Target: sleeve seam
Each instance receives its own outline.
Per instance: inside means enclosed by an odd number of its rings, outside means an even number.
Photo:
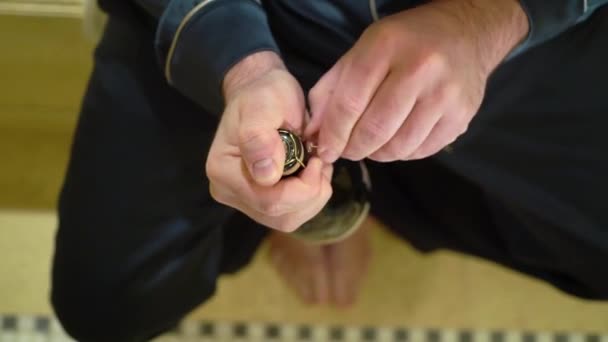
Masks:
[[[177,47],[179,38],[187,25],[193,18],[197,14],[205,7],[216,0],[203,0],[189,11],[184,17],[181,21],[174,35],[169,49],[166,58],[164,68],[164,73],[167,81],[171,86],[173,83],[171,71],[171,65],[174,54]],[[261,5],[261,0],[252,0],[259,5]]]
[[[173,56],[179,39],[182,32],[189,21],[199,12],[206,6],[216,0],[203,0],[203,1],[190,10],[185,16],[180,23],[175,33],[166,58],[164,71],[166,80],[170,84],[172,84],[171,65]]]

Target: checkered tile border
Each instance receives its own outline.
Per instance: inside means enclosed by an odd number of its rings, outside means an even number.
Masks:
[[[267,341],[271,342],[286,341],[333,341],[407,342],[608,342],[608,332],[550,332],[495,330],[455,330],[432,328],[387,327],[328,325],[226,322],[202,321],[186,321],[173,331],[157,339],[153,342],[206,341],[210,342],[223,341]],[[67,342],[72,340],[67,337],[56,320],[47,316],[6,315],[0,315],[0,342]]]

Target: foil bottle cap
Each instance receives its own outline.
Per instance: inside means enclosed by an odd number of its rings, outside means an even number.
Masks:
[[[289,176],[294,174],[305,167],[308,156],[308,153],[301,138],[297,135],[290,131],[285,129],[279,129],[278,131],[285,149],[285,161],[283,171],[283,176]]]

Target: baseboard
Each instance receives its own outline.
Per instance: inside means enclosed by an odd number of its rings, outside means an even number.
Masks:
[[[83,17],[84,11],[84,0],[0,0],[0,15],[40,16],[55,17],[64,17],[79,18]]]

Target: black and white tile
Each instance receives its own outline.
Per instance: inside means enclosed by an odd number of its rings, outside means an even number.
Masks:
[[[265,323],[198,321],[189,320],[184,322],[172,332],[154,340],[154,342],[180,342],[184,341],[219,342],[267,342],[292,341],[363,342],[608,342],[608,331],[586,332],[557,331],[553,332],[498,330],[455,330],[436,328],[392,327],[355,326],[341,325],[324,325]],[[35,315],[17,315],[5,314],[0,316],[0,342],[68,342],[73,340],[66,336],[56,319],[49,316]]]

